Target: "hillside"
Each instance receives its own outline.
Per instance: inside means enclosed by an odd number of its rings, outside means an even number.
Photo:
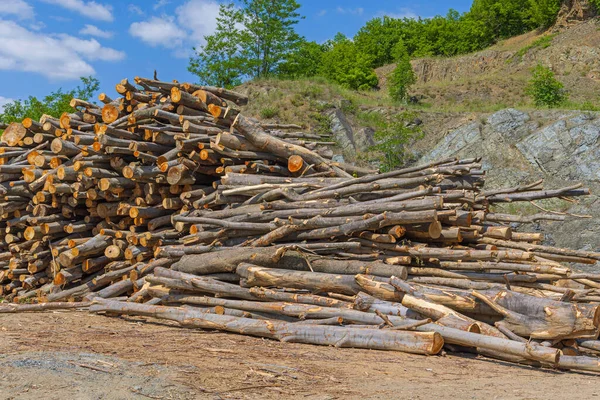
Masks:
[[[531,69],[539,63],[551,67],[570,94],[572,108],[580,108],[585,102],[596,106],[600,105],[598,94],[600,87],[600,20],[596,18],[568,28],[560,32],[532,32],[503,41],[486,50],[468,55],[451,58],[421,58],[413,61],[413,68],[419,81],[412,89],[413,93],[422,98],[422,102],[434,109],[443,109],[472,111],[501,109],[509,106],[527,107],[531,104],[524,94],[524,89],[531,75]],[[387,77],[395,65],[388,65],[377,70],[381,89],[387,89]]]
[[[421,98],[419,105],[399,106],[391,102],[386,91],[386,77],[394,66],[379,68],[380,90],[365,92],[347,90],[319,78],[299,80],[263,80],[246,83],[238,89],[254,99],[243,111],[248,114],[278,122],[297,123],[309,130],[333,133],[333,138],[338,145],[333,149],[348,160],[377,167],[373,153],[369,151],[375,129],[391,117],[407,110],[415,112],[423,129],[423,138],[411,144],[409,149],[415,162],[425,162],[434,157],[457,156],[465,157],[480,156],[484,158],[484,168],[493,170],[488,179],[489,187],[509,186],[544,179],[551,185],[570,185],[573,181],[582,182],[596,193],[600,192],[600,179],[597,162],[600,157],[600,119],[598,113],[588,111],[600,106],[600,42],[599,19],[594,19],[574,26],[557,33],[530,33],[510,39],[482,52],[454,58],[427,58],[412,61],[419,80],[412,91]],[[570,93],[571,101],[561,110],[535,109],[523,92],[533,67],[539,63],[550,65]],[[589,249],[600,249],[600,229],[587,218],[574,218],[569,223],[537,224],[536,228],[547,233],[547,243]],[[593,195],[581,203],[556,202],[537,205],[559,212],[600,217],[600,212],[593,206],[599,198]],[[536,213],[536,205],[522,208],[523,213]],[[510,204],[503,209],[512,209]]]

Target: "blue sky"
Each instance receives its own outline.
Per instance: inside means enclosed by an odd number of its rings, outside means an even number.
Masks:
[[[165,80],[194,81],[194,77],[185,70],[192,47],[203,44],[203,37],[214,30],[219,0],[0,0],[0,107],[8,101],[30,95],[41,96],[59,88],[70,89],[79,83],[79,76],[93,75],[101,81],[101,90],[114,96],[114,85],[124,78],[132,78],[137,75],[151,77],[156,68],[159,78]],[[446,13],[450,7],[462,12],[469,9],[472,0],[434,1],[382,0],[376,1],[351,0],[297,0],[301,5],[300,13],[306,17],[297,26],[297,31],[309,40],[323,42],[340,32],[352,37],[368,19],[385,15],[396,17],[426,17]]]

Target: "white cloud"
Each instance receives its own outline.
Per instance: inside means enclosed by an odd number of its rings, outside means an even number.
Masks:
[[[376,16],[381,17],[386,16],[397,19],[402,19],[406,18],[411,19],[415,19],[419,18],[419,15],[413,10],[409,8],[398,8],[397,11],[393,12],[387,12],[381,11],[376,14]]]
[[[23,0],[4,0],[0,2],[0,14],[5,14],[16,15],[18,19],[32,19],[34,16],[34,11],[32,7],[27,3]]]
[[[50,35],[33,32],[12,21],[0,20],[0,70],[13,70],[37,73],[51,79],[58,80],[76,79],[81,76],[92,75],[96,72],[89,61],[101,60],[106,61],[117,61],[125,58],[125,53],[110,48],[104,47],[94,39],[84,40],[66,34]]]
[[[216,30],[217,24],[216,19],[219,14],[219,5],[216,1],[210,0],[189,0],[176,9],[176,13],[178,22],[181,26],[188,28],[193,32],[189,39],[196,45],[205,43],[204,36],[212,34]]]
[[[69,18],[61,16],[53,16],[55,15],[48,17],[58,22],[62,23],[66,23],[71,22],[71,18]]]
[[[140,7],[136,5],[132,4],[129,4],[128,7],[129,12],[132,13],[139,15],[144,15],[144,13]]]
[[[93,25],[87,24],[86,24],[84,28],[79,31],[80,34],[85,35],[93,36],[103,38],[110,38],[113,36],[113,32],[108,31],[104,31]]]
[[[186,32],[180,29],[176,23],[173,17],[165,16],[161,18],[153,17],[147,21],[132,23],[129,29],[131,35],[140,39],[151,46],[158,46],[158,45],[169,48],[175,48],[181,46],[186,36]]]
[[[112,12],[112,6],[98,3],[94,1],[74,0],[40,0],[50,4],[58,5],[89,18],[97,20],[112,22],[114,19]]]
[[[96,39],[82,39],[64,34],[60,34],[56,36],[61,42],[63,46],[65,46],[88,60],[118,61],[125,58],[125,53],[111,48],[103,47]]]
[[[5,105],[14,101],[14,99],[1,96],[0,97],[0,113],[2,113]]]
[[[354,9],[348,8],[337,7],[336,11],[341,14],[348,14],[359,15],[363,15],[364,11],[364,9],[359,7]]]
[[[45,28],[46,26],[45,22],[37,21],[32,23],[29,26],[29,28],[35,31],[38,31]]]
[[[171,3],[170,2],[169,0],[159,0],[154,4],[153,8],[155,11]]]
[[[318,17],[321,17],[326,15],[327,14],[327,10],[323,9],[324,10],[320,10],[317,14]]]
[[[132,23],[128,32],[133,36],[152,46],[160,46],[173,49],[175,57],[181,57],[185,54],[189,54],[190,47],[201,45],[205,43],[204,37],[213,33],[216,29],[216,19],[219,13],[219,3],[215,0],[188,0],[176,9],[174,16],[166,15],[159,17],[153,17],[145,21]]]

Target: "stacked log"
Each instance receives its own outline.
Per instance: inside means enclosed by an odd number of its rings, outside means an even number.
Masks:
[[[332,161],[331,138],[302,131],[300,126],[262,124],[239,113],[236,107],[249,101],[245,96],[223,89],[137,78],[134,84],[124,80],[117,85],[118,100],[101,95],[102,106],[74,99],[71,104],[78,112],[7,126],[0,149],[1,224],[5,228],[0,243],[0,280],[2,296],[9,301],[34,303],[1,307],[0,312],[34,311],[81,307],[110,315],[131,314],[171,320],[190,327],[217,329],[286,341],[436,354],[442,349],[471,352],[508,361],[543,366],[598,371],[600,275],[576,272],[565,263],[595,264],[600,253],[546,246],[542,232],[526,232],[527,226],[540,220],[563,221],[567,215],[548,211],[528,216],[493,212],[496,204],[584,196],[590,191],[578,185],[545,191],[541,181],[499,190],[484,190],[485,175],[480,159],[447,159],[384,173]]]

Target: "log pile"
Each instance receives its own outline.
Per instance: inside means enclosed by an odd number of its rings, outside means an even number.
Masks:
[[[220,330],[294,342],[436,354],[442,350],[471,352],[512,362],[542,366],[599,371],[600,274],[578,273],[563,263],[595,264],[600,253],[545,246],[543,234],[522,229],[542,220],[563,221],[567,215],[546,211],[530,216],[491,212],[495,204],[583,196],[590,192],[580,185],[545,191],[540,182],[498,190],[484,190],[485,174],[479,159],[449,159],[384,173],[332,161],[329,137],[300,131],[299,126],[267,125],[241,115],[237,109],[249,99],[225,89],[135,78],[135,84],[122,80],[117,86],[118,100],[100,94],[101,106],[75,99],[70,103],[78,112],[9,124],[3,136],[0,157],[1,224],[4,229],[0,244],[0,295],[14,304],[0,306],[0,313],[77,308],[113,315],[130,314],[172,320],[184,326]]]

